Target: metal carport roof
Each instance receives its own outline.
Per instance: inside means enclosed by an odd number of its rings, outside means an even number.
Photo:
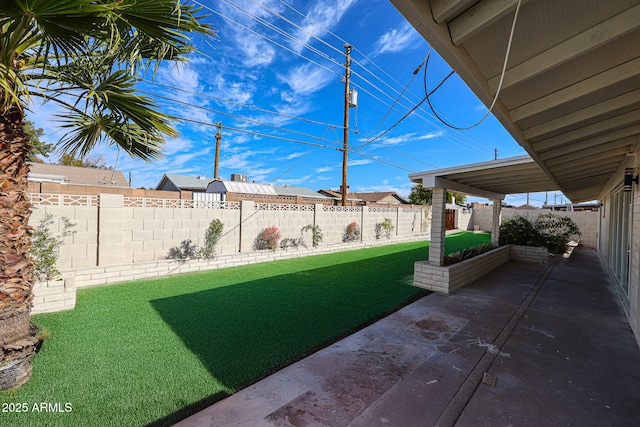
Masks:
[[[530,156],[520,156],[509,158],[417,173],[409,175],[412,182],[418,183],[428,188],[445,188],[455,192],[485,197],[493,199],[504,199],[507,194],[515,194],[531,192],[553,191],[559,188],[534,161]]]

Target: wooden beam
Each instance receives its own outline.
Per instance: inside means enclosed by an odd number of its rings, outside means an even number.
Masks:
[[[640,5],[637,5],[577,35],[510,69],[506,72],[503,80],[502,89],[523,83],[539,75],[574,59],[621,37],[640,27]],[[500,74],[488,80],[491,94],[495,94],[500,80]]]
[[[613,143],[595,147],[574,153],[570,156],[562,156],[547,160],[545,164],[549,167],[557,166],[565,164],[569,165],[577,163],[582,158],[596,156],[600,158],[604,161],[608,158],[624,155],[629,152],[630,148],[633,143],[633,138],[625,138],[624,140],[620,140]]]
[[[598,117],[617,110],[635,106],[640,106],[640,89],[638,89],[591,106],[546,122],[528,129],[524,130],[525,137],[529,140],[542,137],[549,134],[571,126],[596,119]],[[635,112],[640,118],[640,110]]]
[[[465,10],[471,5],[477,2],[477,0],[430,0],[431,8],[434,20],[439,24],[455,16]]]
[[[475,34],[486,28],[508,14],[515,10],[519,0],[483,0],[449,23],[449,27],[451,34],[451,39],[456,47]],[[523,5],[528,0],[522,0]]]
[[[454,192],[461,193],[494,199],[498,199],[503,200],[506,195],[467,185],[439,177],[428,177],[433,179],[423,180],[423,186],[427,188],[445,188]]]
[[[517,122],[534,116],[552,108],[559,107],[566,103],[579,98],[607,88],[615,84],[640,75],[640,58],[636,58],[632,60],[579,82],[511,110],[510,114],[512,121]]]
[[[640,134],[640,125],[635,125],[602,134],[588,139],[584,139],[574,143],[558,145],[553,149],[544,151],[540,153],[540,158],[546,161],[548,159],[563,155],[566,155],[587,149],[593,147],[607,144],[614,141]]]
[[[636,133],[640,133],[640,126],[632,126],[640,121],[640,114],[636,111],[624,114],[586,126],[534,143],[532,148],[540,153],[561,146],[565,147],[569,145],[573,142],[582,140],[591,136],[599,135],[605,133],[610,133],[618,129],[625,128],[631,128],[636,130]]]
[[[616,158],[609,160],[605,160],[599,159],[592,161],[576,162],[576,164],[567,165],[563,165],[555,168],[551,168],[551,172],[557,177],[561,178],[572,174],[579,173],[583,171],[587,172],[596,171],[612,167],[620,161]]]

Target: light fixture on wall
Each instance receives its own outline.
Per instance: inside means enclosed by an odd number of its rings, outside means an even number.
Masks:
[[[634,172],[634,168],[625,168],[623,184],[623,191],[630,192],[633,188],[632,183],[638,184],[639,180],[639,176],[633,176]]]

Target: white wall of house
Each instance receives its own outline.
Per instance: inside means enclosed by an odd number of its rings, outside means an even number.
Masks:
[[[629,322],[639,343],[640,343],[640,186],[634,183],[631,192],[622,192],[622,185],[624,177],[624,167],[619,172],[612,178],[599,200],[602,206],[599,218],[599,229],[598,252],[612,279],[616,283],[616,287],[629,317]],[[624,166],[626,168],[634,168],[634,176],[639,175],[640,163],[636,156],[630,156]]]

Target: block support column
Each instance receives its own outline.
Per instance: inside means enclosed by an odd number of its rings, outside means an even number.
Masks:
[[[446,211],[445,206],[447,190],[443,188],[434,188],[432,194],[432,215],[429,252],[429,262],[439,265],[444,265],[445,243],[445,215]]]
[[[491,243],[497,246],[499,245],[500,224],[501,208],[501,199],[492,199],[493,203],[491,235]]]

